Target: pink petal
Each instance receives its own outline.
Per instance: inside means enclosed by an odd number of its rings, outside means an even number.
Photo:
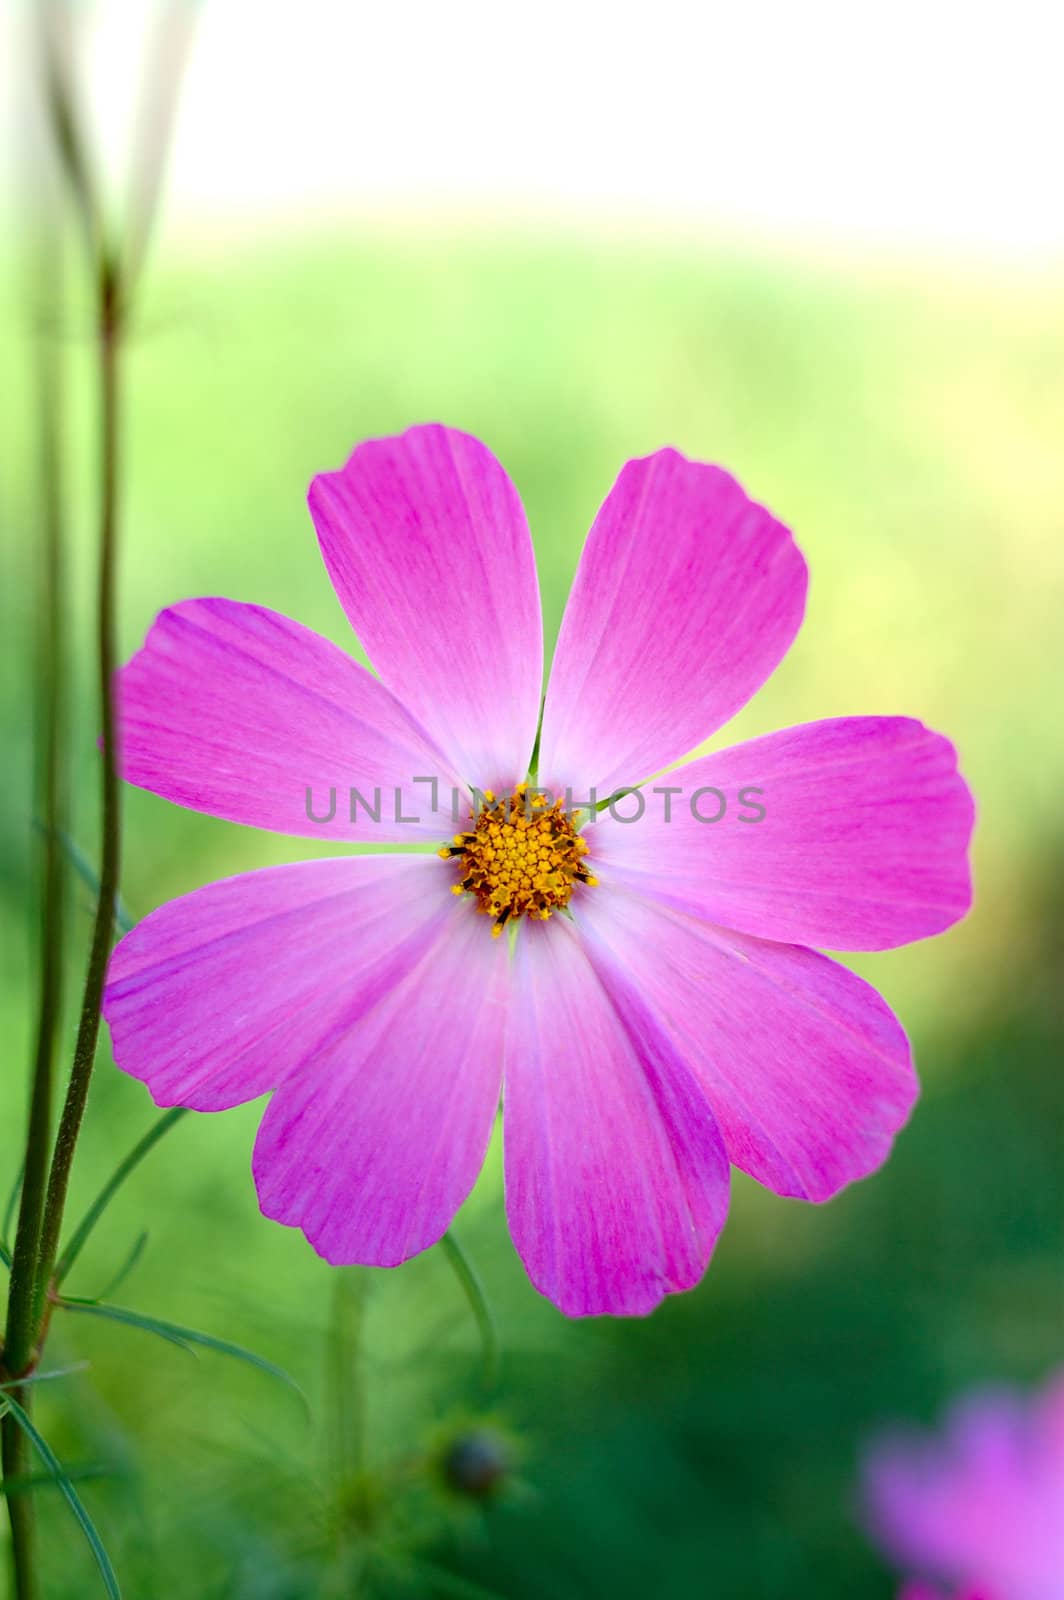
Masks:
[[[623,972],[601,953],[592,962],[568,921],[557,916],[548,924],[522,926],[514,956],[514,996],[506,1046],[504,1139],[507,1210],[513,1239],[534,1285],[568,1315],[646,1314],[668,1293],[692,1287],[702,1276],[725,1218],[728,1198],[728,1166],[714,1118],[694,1078],[645,1009]]]
[[[210,1111],[229,1108],[273,1089],[296,1067],[314,1057],[349,1010],[387,991],[448,925],[455,906],[444,864],[432,856],[392,856],[321,860],[268,869],[218,882],[160,907],[125,936],[112,955],[104,1003],[116,1062],[124,1071],[146,1083],[157,1103]]]
[[[882,1164],[918,1093],[908,1043],[897,1020],[874,990],[851,972],[811,950],[749,938],[703,922],[604,883],[582,895],[575,915],[586,945],[605,948],[621,964],[670,1035],[713,1110],[731,1162],[780,1194],[821,1201]]]
[[[414,718],[379,681],[328,641],[287,618],[260,607],[214,598],[186,601],[160,614],[143,647],[117,676],[122,776],[176,803],[237,822],[287,834],[382,842],[438,838],[452,832],[450,795],[461,781]],[[351,822],[351,788],[361,796]],[[437,786],[413,783],[414,778],[437,779]],[[434,793],[442,810],[432,813]]]
[[[497,1109],[500,1085],[507,977],[506,940],[492,940],[488,920],[447,893],[443,915],[433,923],[434,939],[407,948],[389,989],[352,993],[349,1006],[321,1052],[291,1073],[272,1100],[260,1128],[252,1165],[264,1215],[302,1230],[315,1249],[333,1264],[395,1265],[439,1240],[472,1187],[482,1166]]]
[[[968,849],[974,814],[971,794],[957,770],[955,751],[948,741],[909,718],[865,717],[813,722],[724,750],[679,769],[661,782],[683,787],[670,801],[671,822],[664,822],[666,797],[647,791],[645,816],[623,825],[604,811],[590,834],[596,871],[697,916],[771,941],[869,951],[887,948],[941,932],[965,914],[972,900]],[[721,811],[721,795],[727,807],[720,821],[695,821],[691,804],[706,819]],[[762,821],[744,821],[753,806],[764,807]],[[635,813],[631,797],[623,810]]]
[[[588,536],[560,632],[544,710],[539,766],[542,781],[557,791],[578,783],[597,786],[601,799],[619,787],[633,786],[687,753],[737,712],[777,667],[797,633],[804,610],[807,576],[805,564],[787,529],[751,500],[728,474],[667,449],[625,465]]]
[[[476,438],[434,424],[359,445],[342,470],[317,476],[310,487],[309,504],[328,571],[345,611],[379,675],[421,721],[471,784],[502,790],[525,776],[536,735],[542,682],[542,628],[535,564],[525,515],[515,489],[495,457]]]

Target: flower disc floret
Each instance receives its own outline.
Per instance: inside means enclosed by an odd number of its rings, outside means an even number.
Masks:
[[[439,850],[441,858],[456,862],[460,880],[452,887],[455,895],[473,894],[479,911],[493,917],[492,937],[498,937],[508,922],[525,916],[544,921],[569,904],[575,883],[593,886],[597,881],[586,867],[587,842],[577,829],[578,812],[566,812],[562,803],[522,783],[508,796],[498,797],[490,789],[483,794],[483,804],[470,815],[470,827]]]

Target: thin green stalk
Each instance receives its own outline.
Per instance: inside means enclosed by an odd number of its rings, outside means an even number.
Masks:
[[[39,991],[30,1103],[9,1289],[0,1372],[17,1378],[32,1364],[35,1338],[34,1309],[51,1129],[55,1057],[62,998],[63,866],[58,837],[65,820],[65,549],[62,489],[62,426],[61,351],[45,319],[37,345],[41,497],[41,585],[40,589],[38,734],[40,746],[40,809],[49,830],[43,841],[39,923]],[[34,1519],[32,1495],[6,1495],[10,1529],[14,1600],[35,1600]],[[22,1477],[28,1469],[29,1442],[9,1407],[0,1424],[0,1469],[5,1484]],[[41,268],[53,298],[58,298],[59,262],[55,237],[43,240]],[[18,1386],[10,1394],[29,1411],[32,1392]]]
[[[100,264],[98,279],[98,349],[99,371],[101,506],[97,600],[97,659],[102,739],[101,786],[101,824],[102,840],[100,882],[76,1044],[68,1088],[55,1141],[45,1203],[34,1319],[40,1323],[58,1249],[73,1159],[93,1071],[100,1028],[102,996],[112,941],[120,865],[121,794],[116,762],[115,719],[112,684],[117,662],[115,589],[117,548],[120,414],[120,356],[123,314],[120,275],[114,263],[107,257]]]
[[[161,0],[155,11],[154,26],[150,34],[135,125],[123,260],[127,294],[132,294],[140,274],[159,207],[185,65],[190,52],[198,7],[189,0]]]
[[[15,1494],[7,1498],[11,1540],[12,1578],[12,1600],[38,1600],[35,1570],[35,1533],[32,1496]],[[5,1483],[13,1479],[18,1480],[28,1471],[29,1452],[27,1438],[10,1410],[4,1412],[0,1428],[2,1432],[2,1476]],[[12,1398],[29,1414],[30,1390],[20,1388],[10,1392]]]
[[[366,1469],[366,1419],[363,1346],[366,1296],[368,1291],[367,1275],[359,1268],[340,1268],[334,1272],[328,1341],[328,1402],[332,1439],[333,1464],[336,1480],[342,1492],[358,1484]]]
[[[105,256],[103,222],[87,143],[82,128],[69,60],[71,39],[69,21],[57,0],[40,0],[36,13],[37,41],[45,103],[56,153],[73,201],[75,214],[82,230],[89,259],[94,265]]]
[[[332,1490],[331,1523],[334,1562],[325,1592],[331,1597],[353,1600],[363,1592],[362,1572],[366,1551],[366,1539],[376,1511],[367,1464],[365,1361],[364,1346],[369,1277],[363,1269],[348,1267],[334,1270],[325,1356],[325,1399],[328,1431],[326,1438],[328,1479]]]
[[[45,330],[39,339],[39,417],[42,511],[42,555],[39,711],[41,779],[41,810],[45,820],[39,930],[39,993],[33,1073],[22,1182],[12,1262],[3,1365],[12,1376],[19,1376],[31,1360],[35,1332],[33,1310],[52,1125],[52,1104],[56,1044],[62,999],[63,859],[59,838],[64,824],[65,796],[64,730],[65,722],[64,641],[65,629],[65,557],[61,486],[60,391],[60,352],[54,338]]]
[[[485,1389],[493,1389],[498,1380],[500,1357],[499,1338],[493,1315],[478,1274],[458,1242],[452,1230],[448,1230],[441,1238],[440,1245],[465,1294],[480,1332],[483,1357],[482,1378]]]
[[[55,542],[47,547],[51,603],[46,606],[44,785],[45,867],[42,901],[42,988],[27,1140],[0,1375],[18,1380],[31,1373],[47,1330],[53,1269],[58,1252],[73,1157],[85,1110],[99,1036],[102,997],[118,902],[121,810],[111,689],[116,663],[116,573],[119,461],[120,357],[128,296],[127,279],[108,241],[69,66],[64,8],[52,0],[41,0],[35,12],[42,81],[56,156],[85,240],[96,289],[100,422],[100,526],[97,604],[97,661],[102,724],[101,857],[98,892],[78,1032],[67,1091],[49,1164],[53,1071],[61,975],[62,817],[61,813],[62,635],[58,446],[44,485],[54,511]],[[0,1394],[0,1458],[5,1481],[24,1480],[27,1440],[34,1443],[90,1540],[109,1592],[117,1597],[118,1587],[102,1545],[76,1494],[35,1429],[28,1408],[32,1390],[19,1383]],[[8,1496],[15,1600],[35,1600],[37,1589],[32,1494]],[[65,1262],[68,1268],[113,1190],[99,1198],[96,1211],[76,1233]],[[44,437],[54,440],[58,409],[46,404]],[[158,174],[165,148],[168,114],[153,170]],[[151,213],[141,220],[141,250]]]

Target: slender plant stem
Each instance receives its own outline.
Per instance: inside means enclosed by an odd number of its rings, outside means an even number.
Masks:
[[[87,142],[84,136],[72,78],[70,55],[70,28],[59,0],[40,0],[36,10],[37,44],[42,86],[55,152],[66,179],[75,215],[83,233],[89,260],[94,264],[104,257],[103,224]]]
[[[94,1065],[100,1028],[102,995],[112,941],[120,865],[121,794],[116,762],[115,721],[112,682],[116,666],[116,573],[118,506],[120,408],[120,352],[123,317],[120,276],[112,259],[106,255],[99,264],[97,344],[99,371],[101,509],[97,601],[97,658],[102,738],[101,787],[101,855],[100,882],[72,1069],[55,1143],[45,1199],[35,1311],[38,1327],[46,1311],[46,1298],[58,1249],[73,1157],[82,1122]]]
[[[332,1483],[334,1564],[326,1594],[353,1600],[363,1592],[362,1569],[365,1555],[365,1539],[374,1511],[367,1492],[366,1396],[364,1342],[369,1279],[363,1269],[342,1267],[334,1271],[326,1351],[325,1392],[328,1420],[329,1477]]]
[[[29,1115],[0,1372],[17,1377],[33,1362],[35,1336],[34,1309],[51,1127],[55,1056],[62,1001],[63,863],[59,838],[65,819],[66,773],[64,754],[65,708],[65,548],[62,485],[62,355],[47,319],[55,316],[60,272],[57,239],[44,239],[41,266],[47,295],[45,323],[37,340],[39,464],[41,489],[41,554],[38,699],[40,809],[47,827],[43,838],[39,923],[39,994]],[[7,1496],[15,1600],[31,1600],[35,1593],[33,1505],[31,1495]],[[28,1443],[12,1414],[0,1422],[0,1457],[4,1482],[19,1478],[27,1469]],[[18,1388],[13,1394],[27,1409],[32,1402],[29,1391]]]
[[[349,1489],[363,1476],[366,1464],[366,1411],[362,1348],[368,1283],[364,1271],[356,1268],[340,1268],[334,1273],[328,1340],[328,1393],[334,1472],[341,1491]]]
[[[19,1376],[31,1357],[33,1340],[33,1298],[48,1169],[56,1043],[62,997],[63,863],[60,839],[64,818],[65,782],[63,744],[65,697],[63,646],[65,609],[63,510],[61,497],[60,384],[60,354],[54,337],[45,330],[39,339],[40,457],[42,504],[42,555],[39,727],[40,731],[41,807],[45,821],[39,931],[39,996],[33,1074],[20,1203],[12,1259],[12,1271],[3,1365],[14,1376]]]
[[[14,1493],[6,1498],[11,1535],[12,1581],[12,1600],[37,1600],[38,1591],[36,1582],[35,1535],[32,1495]],[[28,1442],[12,1414],[4,1414],[0,1428],[2,1432],[2,1472],[5,1483],[20,1479],[28,1470]],[[11,1392],[14,1399],[28,1412],[31,1391],[21,1387]]]
[[[467,1298],[481,1336],[483,1356],[482,1379],[485,1389],[492,1390],[498,1382],[500,1355],[499,1337],[492,1312],[479,1277],[473,1265],[459,1244],[452,1230],[448,1230],[441,1238],[440,1245],[453,1270]]]
[[[99,885],[78,1030],[68,1086],[49,1163],[55,1047],[61,1002],[62,942],[63,634],[62,586],[63,560],[57,404],[43,395],[42,462],[44,477],[46,598],[42,639],[44,880],[42,888],[41,995],[24,1169],[0,1368],[0,1380],[29,1378],[41,1351],[54,1298],[53,1281],[73,1158],[87,1102],[100,1030],[102,996],[119,900],[121,802],[117,766],[112,682],[116,665],[116,568],[118,511],[121,348],[130,288],[119,251],[109,245],[72,82],[62,8],[53,0],[40,0],[36,15],[42,80],[54,147],[85,241],[94,278],[99,382],[100,524],[97,605],[97,660],[102,736],[101,791],[101,857]],[[31,1494],[8,1495],[15,1600],[36,1600],[37,1582]],[[31,1389],[21,1383],[6,1389],[7,1406],[0,1406],[0,1459],[5,1480],[24,1479]],[[155,206],[151,189],[161,173],[179,72],[175,74],[149,166],[140,174],[138,252],[141,257]],[[68,1269],[118,1184],[154,1140],[155,1134],[125,1165],[113,1186],[106,1187],[68,1247],[63,1265]],[[57,378],[60,353],[53,351]]]

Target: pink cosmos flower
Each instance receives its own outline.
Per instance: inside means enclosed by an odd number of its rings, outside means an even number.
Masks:
[[[1064,1376],[1061,1372],[1030,1400],[1008,1391],[977,1392],[954,1407],[937,1437],[897,1431],[874,1444],[864,1464],[863,1495],[868,1527],[897,1566],[943,1581],[958,1600],[1064,1600]],[[939,1590],[917,1584],[904,1594],[907,1600],[935,1600]]]
[[[984,1593],[971,1590],[955,1591],[948,1595],[943,1590],[921,1581],[904,1584],[898,1594],[898,1600],[990,1600],[989,1596]]]
[[[584,827],[525,787],[541,720],[542,632],[534,553],[518,494],[491,452],[466,434],[433,425],[360,445],[342,470],[317,476],[308,496],[328,574],[377,675],[299,624],[258,606],[201,598],[164,611],[119,679],[121,763],[126,779],[182,805],[281,834],[320,836],[331,791],[339,797],[329,829],[340,841],[429,843],[433,851],[309,861],[220,881],[154,911],[114,951],[105,1003],[117,1062],[164,1104],[218,1111],[271,1092],[252,1161],[261,1208],[335,1263],[396,1264],[438,1241],[475,1183],[505,1086],[505,1185],[510,1230],[533,1283],[567,1314],[642,1313],[701,1279],[727,1211],[730,1162],[781,1194],[821,1202],[883,1161],[917,1094],[908,1041],[891,1011],[865,982],[809,947],[875,951],[940,932],[967,911],[972,804],[949,742],[906,717],[852,717],[801,726],[698,759],[653,788],[638,823],[639,794]],[[590,530],[555,652],[538,739],[537,782],[575,802],[646,782],[721,727],[774,671],[796,635],[805,606],[806,566],[788,531],[721,470],[666,450],[626,465]],[[493,794],[507,812],[470,809],[473,789]],[[464,798],[457,828],[444,809],[452,790]]]

